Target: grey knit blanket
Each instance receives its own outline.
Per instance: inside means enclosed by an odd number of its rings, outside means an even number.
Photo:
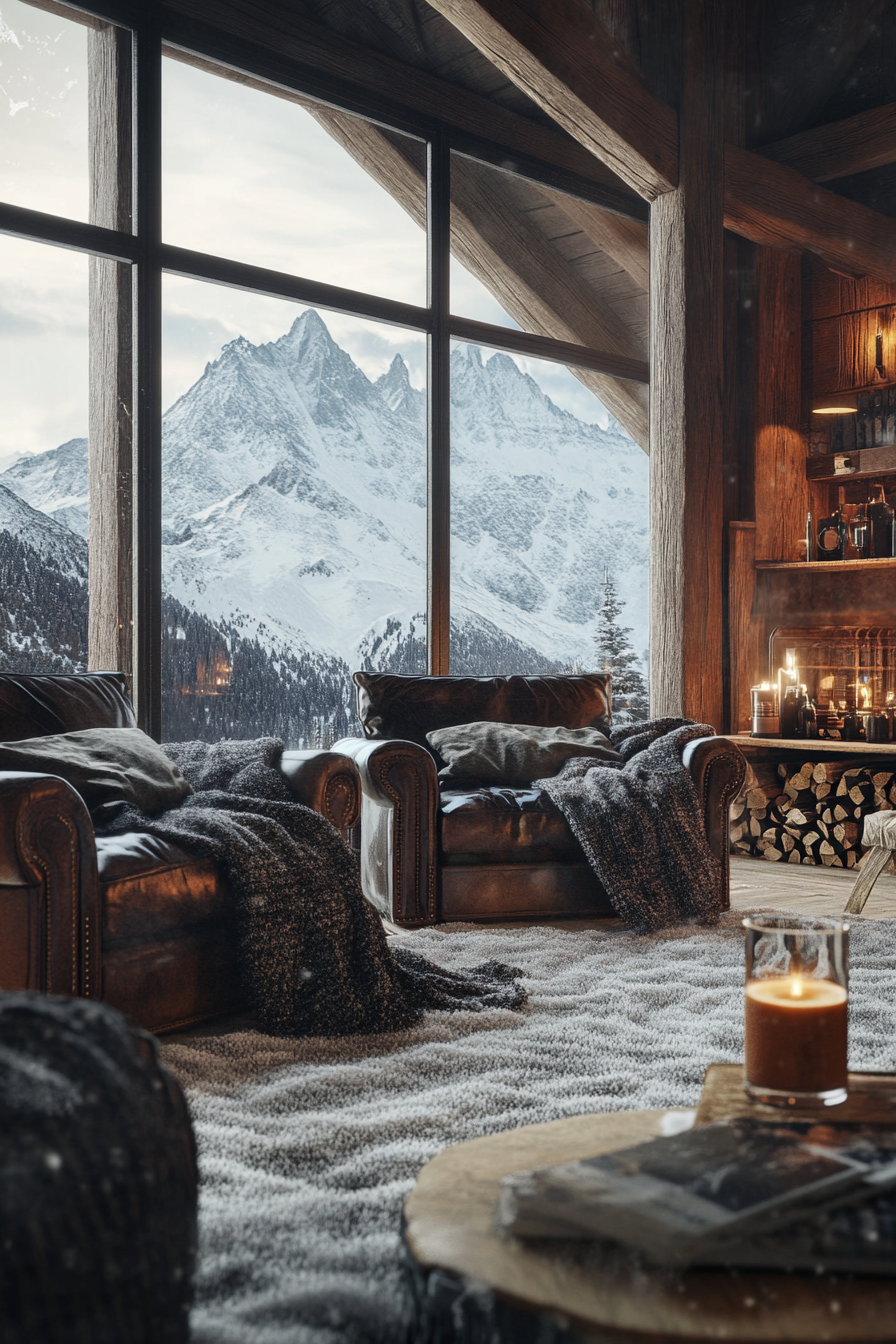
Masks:
[[[295,801],[278,766],[284,744],[270,737],[247,741],[165,743],[163,749],[179,767],[195,791],[177,807],[153,817],[125,804],[97,833],[112,834],[133,830],[147,831],[218,864],[225,875],[231,899],[245,998],[260,1028],[268,1034],[329,1036],[403,1029],[413,1025],[424,1008],[481,1010],[488,1007],[520,1008],[525,998],[514,969],[491,961],[459,972],[443,970],[405,947],[388,945],[380,919],[362,893],[356,861],[336,829],[323,817]]]
[[[623,759],[622,765],[595,763],[593,758],[578,757],[567,761],[557,776],[533,782],[559,807],[619,915],[637,932],[650,932],[689,920],[705,923],[716,922],[722,906],[723,866],[710,850],[704,826],[703,808],[681,754],[692,739],[716,735],[714,728],[685,719],[662,719],[638,723],[613,731],[609,736]]]

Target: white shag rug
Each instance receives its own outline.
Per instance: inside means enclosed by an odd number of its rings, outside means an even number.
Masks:
[[[199,1262],[192,1337],[199,1344],[397,1344],[407,1339],[408,1302],[399,1265],[401,1207],[422,1165],[444,1146],[493,1132],[582,1113],[695,1106],[707,1065],[742,1059],[743,933],[739,914],[729,914],[716,929],[681,927],[643,938],[618,929],[567,932],[551,927],[499,929],[454,925],[415,933],[412,945],[439,963],[452,968],[496,958],[521,968],[530,999],[524,1013],[430,1014],[416,1030],[391,1036],[281,1040],[248,1031],[167,1043],[162,1054],[186,1090],[198,1141],[201,1176]],[[853,1069],[896,1070],[896,921],[858,921],[851,936],[850,1064]]]

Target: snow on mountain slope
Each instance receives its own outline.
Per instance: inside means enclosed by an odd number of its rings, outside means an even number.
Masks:
[[[43,560],[50,562],[63,573],[72,578],[87,580],[87,546],[84,539],[59,523],[52,517],[32,506],[0,482],[0,533],[8,532],[37,551]]]
[[[231,343],[165,415],[163,501],[165,590],[198,611],[294,647],[327,650],[352,662],[387,625],[398,644],[425,607],[425,394],[413,388],[400,355],[374,384],[340,348],[316,311],[307,311],[280,340],[257,346],[241,337]],[[478,349],[458,345],[452,354],[452,619],[471,633],[495,628],[552,661],[590,663],[600,581],[607,565],[613,570],[638,649],[647,645],[647,457],[624,434],[583,423],[556,406],[506,354],[483,360]],[[75,439],[50,453],[22,460],[0,477],[0,482],[46,512],[81,507],[75,485],[86,484],[86,444]]]
[[[599,584],[608,565],[615,575],[639,649],[647,645],[647,568],[649,548],[647,508],[647,457],[627,436],[584,423],[557,407],[508,355],[496,354],[484,362],[477,348],[456,348],[452,360],[452,545],[453,607],[474,611],[549,654],[590,664],[590,646],[599,600]]]
[[[59,523],[86,538],[88,526],[88,493],[87,438],[75,438],[49,451],[22,458],[0,476],[0,481],[34,508],[54,518]]]

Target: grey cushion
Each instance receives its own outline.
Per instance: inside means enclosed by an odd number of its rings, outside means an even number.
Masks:
[[[67,733],[30,738],[10,743],[0,743],[0,770],[42,773],[62,777],[81,795],[95,820],[100,820],[118,804],[126,801],[148,813],[156,813],[177,805],[192,789],[177,766],[169,759],[154,740],[137,728],[94,728]]]
[[[447,764],[439,772],[439,779],[447,781],[462,780],[493,784],[519,785],[556,774],[568,758],[579,756],[589,756],[614,764],[622,764],[622,758],[613,748],[607,736],[597,729],[511,725],[492,722],[476,722],[436,730],[426,734],[427,742]]]

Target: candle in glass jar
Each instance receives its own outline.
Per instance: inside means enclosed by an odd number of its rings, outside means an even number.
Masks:
[[[746,987],[745,1057],[746,1076],[754,1087],[773,1089],[778,1092],[823,1093],[846,1087],[847,1078],[847,992],[844,986],[828,980],[809,978],[796,974],[750,981]]]

